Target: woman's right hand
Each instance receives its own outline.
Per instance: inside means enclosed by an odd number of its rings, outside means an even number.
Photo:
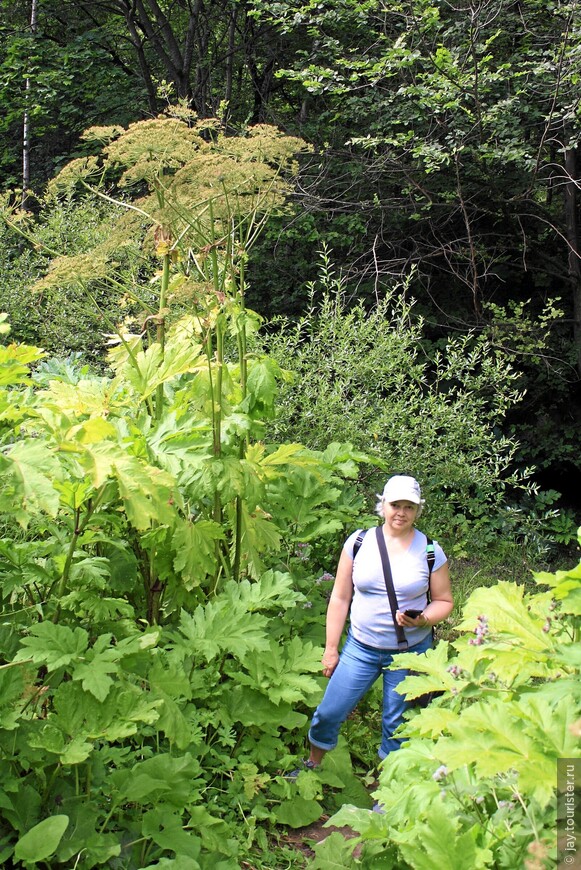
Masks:
[[[339,661],[339,656],[338,651],[334,650],[329,651],[325,650],[322,660],[323,675],[328,678],[330,678],[336,668]]]

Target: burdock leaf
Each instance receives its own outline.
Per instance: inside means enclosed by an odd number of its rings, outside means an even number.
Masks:
[[[60,842],[69,823],[69,817],[65,815],[56,815],[43,820],[24,834],[16,844],[14,852],[16,859],[23,862],[36,863],[45,860],[54,854]]]

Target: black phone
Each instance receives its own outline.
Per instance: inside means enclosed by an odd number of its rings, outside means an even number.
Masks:
[[[421,610],[413,609],[409,609],[404,611],[405,615],[411,618],[415,618],[419,616],[422,612]]]

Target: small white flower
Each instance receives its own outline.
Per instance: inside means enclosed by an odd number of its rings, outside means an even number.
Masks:
[[[445,765],[441,765],[434,773],[432,777],[435,781],[439,781],[444,778],[448,775],[448,769]]]

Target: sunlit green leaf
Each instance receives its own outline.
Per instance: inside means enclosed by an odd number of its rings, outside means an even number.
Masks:
[[[43,820],[28,831],[20,838],[16,844],[14,853],[17,860],[34,863],[43,861],[54,854],[69,824],[69,817],[65,815],[55,815]]]
[[[88,645],[88,633],[82,628],[78,627],[74,629],[49,622],[44,622],[30,628],[28,637],[22,639],[23,649],[16,655],[15,660],[24,660],[30,657],[39,664],[45,664],[49,672],[78,661],[85,652]]]
[[[178,522],[172,539],[172,544],[176,553],[173,564],[176,572],[180,573],[187,588],[192,588],[201,584],[207,575],[211,575],[216,571],[217,555],[215,544],[224,538],[224,532],[220,525],[211,520],[199,520],[195,522],[183,521]]]
[[[59,504],[59,494],[53,482],[59,480],[64,473],[54,452],[41,443],[21,441],[16,443],[0,456],[0,477],[2,484],[0,491],[0,511],[13,515],[23,527],[27,527],[32,516],[43,511],[50,516],[56,516]]]
[[[222,601],[209,602],[205,607],[198,606],[192,615],[182,610],[180,617],[180,630],[191,653],[204,659],[209,662],[220,654],[231,654],[238,658],[242,658],[250,651],[265,651],[268,647],[268,641],[265,634],[266,617],[256,614],[249,619],[242,608],[232,609]]]

